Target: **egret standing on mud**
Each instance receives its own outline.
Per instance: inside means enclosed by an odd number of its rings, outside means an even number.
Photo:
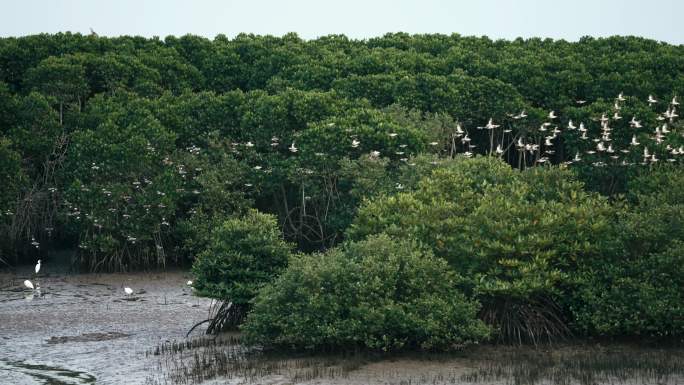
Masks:
[[[132,295],[133,294],[133,290],[129,287],[125,287],[124,290],[125,294],[128,296]]]
[[[39,259],[35,267],[35,274],[38,274],[39,270],[40,272],[41,266],[41,260]]]

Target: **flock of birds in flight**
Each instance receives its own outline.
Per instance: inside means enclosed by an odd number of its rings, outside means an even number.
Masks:
[[[661,161],[657,154],[666,154],[666,162],[676,162],[678,157],[684,155],[684,146],[662,145],[668,135],[677,129],[672,125],[679,116],[677,112],[680,103],[675,95],[667,104],[665,112],[658,113],[653,131],[634,116],[628,122],[621,114],[626,97],[622,92],[614,100],[612,111],[590,120],[600,123],[598,130],[583,122],[576,123],[568,119],[565,124],[558,123],[561,119],[554,111],[550,111],[541,125],[532,129],[520,130],[517,135],[513,134],[511,125],[496,124],[492,118],[476,129],[489,131],[490,140],[488,154],[501,157],[512,150],[518,152],[518,160],[524,166],[549,163],[554,152],[554,142],[562,132],[575,132],[578,143],[584,147],[584,151],[577,151],[572,158],[562,163],[566,165],[583,162],[597,167],[605,166],[610,162],[615,165],[627,166],[636,164],[647,165]],[[475,147],[468,131],[458,124],[441,150],[439,141],[427,143],[432,147],[445,152],[450,146],[452,156],[459,154],[472,158]],[[97,231],[101,231],[107,223],[107,219],[96,218],[92,212],[83,214],[76,204],[64,200],[64,204],[68,209],[67,216],[79,220],[82,216],[89,220]],[[620,147],[613,140],[611,123],[626,121],[632,130],[631,140]],[[179,175],[186,181],[195,179],[202,169],[174,163],[168,156],[162,162],[164,166],[175,167]],[[130,221],[132,217],[126,206],[109,206],[108,211],[118,220]],[[410,166],[416,166],[409,159],[406,153],[408,144],[398,144],[398,148],[388,155],[397,156]],[[147,177],[132,182],[132,192],[141,192],[154,183]],[[255,148],[255,142],[249,141],[243,143],[231,143],[232,151],[238,154],[240,145],[249,150]],[[148,203],[141,205],[147,215],[156,208],[165,209],[166,205],[161,201],[155,205]],[[523,111],[516,114],[507,114],[514,122],[524,122],[529,115]],[[167,228],[171,224],[163,214],[151,213],[158,216],[160,228]],[[351,148],[358,149],[362,143],[358,136],[350,134]],[[286,152],[297,155],[301,150],[293,139]],[[122,238],[132,245],[139,241],[140,235],[128,234]],[[272,149],[281,148],[280,138],[273,136],[269,144]],[[653,110],[660,102],[650,94],[646,101]],[[193,156],[198,155],[202,149],[193,145],[185,149]],[[131,193],[122,195],[123,201],[127,206],[135,201]],[[176,190],[196,195],[202,194],[198,188]],[[260,165],[254,165],[253,170],[257,172],[272,172]],[[387,132],[394,142],[400,141],[399,133]],[[371,158],[381,157],[381,152],[376,149],[369,152]],[[41,244],[32,236],[31,245],[38,249]],[[112,197],[112,191],[103,188],[102,193],[108,198]],[[93,163],[91,168],[94,173],[99,173],[100,165]],[[576,100],[577,105],[585,105],[587,100]],[[147,150],[155,153],[155,148],[148,143]],[[162,244],[156,243],[157,252],[162,252]],[[50,226],[45,228],[49,237],[53,230]],[[88,249],[88,244],[80,243],[79,248]],[[326,156],[324,152],[314,152],[315,156]],[[305,173],[312,174],[311,169],[300,169]],[[161,198],[166,194],[161,191],[155,191]],[[53,194],[58,190],[52,186],[49,190]],[[402,189],[403,185],[396,183],[396,189]],[[195,208],[190,208],[189,214],[196,213]],[[243,183],[249,189],[253,183]],[[91,191],[83,186],[82,191]],[[39,262],[35,272],[41,268]],[[654,147],[660,148],[660,152],[655,151]]]

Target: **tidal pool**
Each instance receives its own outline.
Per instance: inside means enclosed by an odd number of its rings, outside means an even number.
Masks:
[[[184,337],[191,327],[209,316],[210,300],[194,297],[186,285],[189,275],[185,272],[168,272],[144,274],[61,274],[33,276],[31,270],[0,274],[0,385],[122,384],[126,385],[197,384],[208,385],[231,384],[314,384],[322,385],[459,384],[582,384],[684,384],[684,348],[643,346],[620,344],[577,343],[538,347],[476,346],[455,354],[406,354],[389,356],[363,355],[267,353],[243,347],[238,334],[226,334],[216,338],[203,336],[199,327],[189,339]],[[23,281],[27,278],[40,285],[40,296],[23,288]],[[135,292],[130,297],[124,294],[123,287],[131,287]]]

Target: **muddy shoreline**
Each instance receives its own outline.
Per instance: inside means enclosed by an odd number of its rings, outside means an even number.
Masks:
[[[221,336],[217,339],[204,337],[200,326],[188,340],[184,336],[195,323],[208,318],[211,300],[195,297],[186,283],[190,276],[187,271],[122,274],[42,274],[36,277],[30,268],[23,271],[0,272],[0,385],[67,384],[201,384],[205,385],[234,384],[384,385],[393,384],[547,384],[684,384],[684,348],[586,342],[541,347],[536,349],[530,347],[476,346],[455,354],[400,354],[389,357],[288,354],[245,355],[237,334]],[[30,279],[40,287],[40,296],[22,287],[24,279]],[[123,287],[133,288],[133,295],[125,295]]]
[[[143,384],[150,371],[154,369],[154,362],[145,356],[145,351],[161,342],[184,339],[186,333],[195,323],[207,318],[210,300],[191,296],[191,289],[185,284],[190,274],[181,271],[154,273],[111,274],[33,275],[31,270],[11,273],[0,273],[0,378],[10,378],[0,383],[23,385],[49,383]],[[40,285],[41,296],[30,297],[31,292],[22,287],[24,278]],[[124,285],[135,290],[132,296],[126,296],[123,290]]]

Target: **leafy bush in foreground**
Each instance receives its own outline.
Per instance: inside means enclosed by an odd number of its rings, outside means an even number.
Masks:
[[[291,245],[283,240],[276,218],[272,215],[260,213],[256,210],[249,210],[243,217],[228,219],[212,232],[209,247],[198,256],[193,265],[192,271],[195,277],[194,286],[198,295],[230,301],[236,306],[247,307],[261,286],[273,279],[286,265],[292,249]]]
[[[432,256],[430,252],[417,248],[414,242],[394,240],[384,234],[356,243],[352,243],[322,255],[303,256],[295,258],[279,278],[261,291],[243,327],[249,341],[255,343],[305,349],[348,348],[363,348],[386,351],[410,348],[425,350],[452,350],[488,337],[488,328],[476,318],[477,304],[468,300],[456,288],[459,277],[451,271],[445,262]]]
[[[558,299],[562,297],[562,287],[577,268],[584,263],[619,254],[622,248],[612,223],[613,209],[606,199],[583,191],[582,186],[569,171],[556,168],[543,168],[519,173],[501,161],[489,158],[462,159],[436,171],[421,182],[415,192],[386,197],[368,203],[362,207],[349,235],[358,239],[369,234],[385,233],[414,239],[431,248],[435,254],[449,262],[453,269],[464,277],[468,291],[483,304],[481,317],[497,329],[503,339],[516,341],[529,340],[535,341],[568,333],[567,320]]]
[[[611,336],[653,336],[658,337],[684,334],[684,189],[684,170],[678,167],[659,167],[630,180],[628,200],[630,205],[619,224],[624,231],[625,253],[612,260],[584,266],[575,278],[578,284],[571,294],[574,298],[572,309],[577,328],[585,334]]]

